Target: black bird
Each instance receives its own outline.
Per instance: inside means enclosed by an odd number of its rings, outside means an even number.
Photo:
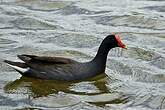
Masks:
[[[102,42],[94,59],[88,62],[83,62],[85,63],[75,61],[71,59],[59,57],[52,57],[42,56],[28,55],[24,54],[22,55],[18,55],[18,57],[25,63],[20,62],[16,62],[5,60],[3,61],[7,63],[17,71],[24,76],[48,80],[61,80],[66,81],[83,80],[93,77],[105,72],[106,62],[108,53],[110,50],[111,49],[117,47],[126,48],[126,45],[123,44],[118,35],[108,35]]]

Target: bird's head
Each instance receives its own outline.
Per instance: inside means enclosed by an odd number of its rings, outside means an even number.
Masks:
[[[126,45],[122,42],[119,36],[120,35],[110,34],[112,35],[108,35],[103,41],[103,43],[109,47],[110,48],[121,47],[119,48],[127,49]]]

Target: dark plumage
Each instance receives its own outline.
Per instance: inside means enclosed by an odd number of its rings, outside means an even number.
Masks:
[[[62,80],[67,81],[78,80],[82,80],[88,78],[93,77],[100,74],[105,72],[106,62],[108,53],[110,49],[117,47],[126,48],[126,47],[121,41],[118,35],[108,35],[102,42],[96,55],[93,60],[83,63],[75,61],[71,59],[59,57],[48,57],[42,56],[28,55],[22,54],[24,55],[18,55],[18,56],[24,63],[18,62],[14,62],[6,60],[5,61],[3,61],[7,63],[17,71],[21,73],[24,76],[30,77],[43,79],[50,80]]]

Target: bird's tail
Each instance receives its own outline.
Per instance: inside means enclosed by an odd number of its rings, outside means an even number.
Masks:
[[[13,68],[17,71],[21,73],[21,74],[26,72],[30,69],[29,68],[25,63],[17,62],[15,62],[7,60],[5,60],[3,61],[9,65],[9,66]]]

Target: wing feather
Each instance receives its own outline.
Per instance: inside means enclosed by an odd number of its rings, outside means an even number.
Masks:
[[[24,54],[22,55],[18,55],[18,59],[19,58],[25,62],[28,63],[33,62],[37,62],[50,63],[65,64],[67,64],[77,62],[71,59],[59,57],[51,57],[43,56],[29,55]]]

